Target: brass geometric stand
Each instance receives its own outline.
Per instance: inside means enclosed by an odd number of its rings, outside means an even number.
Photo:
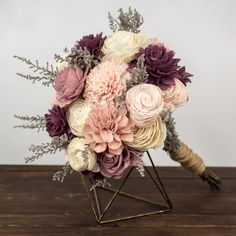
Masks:
[[[117,189],[109,188],[111,187],[107,187],[95,186],[91,191],[88,182],[89,182],[81,173],[81,178],[92,207],[93,212],[98,223],[101,224],[136,218],[140,217],[168,212],[172,210],[172,205],[159,176],[156,168],[151,157],[149,152],[147,150],[148,157],[150,161],[151,165],[151,170],[145,166],[145,173],[149,175],[157,189],[165,203],[166,204],[160,204],[150,200],[130,194],[121,191],[126,182],[133,171],[136,167],[131,167],[127,174],[121,182]],[[111,207],[114,201],[118,195],[133,199],[133,201],[137,201],[152,205],[155,209],[151,211],[145,212],[138,214],[125,216],[121,217],[121,216],[116,217],[108,219],[104,219],[104,218]],[[103,199],[99,199],[98,190],[108,191],[106,192],[114,193],[111,198],[105,206],[105,207],[100,206]],[[138,181],[142,182],[142,177],[140,177]]]

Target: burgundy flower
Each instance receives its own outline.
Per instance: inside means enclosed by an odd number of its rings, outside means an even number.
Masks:
[[[148,47],[144,48],[140,48],[139,52],[136,55],[137,59],[140,55],[144,54],[145,59],[145,63],[146,69],[149,75],[148,79],[148,83],[154,84],[158,86],[163,90],[165,90],[169,87],[173,85],[175,85],[174,79],[177,78],[183,82],[186,85],[187,82],[191,82],[189,78],[187,77],[193,76],[189,73],[185,72],[185,68],[178,65],[178,62],[181,60],[177,58],[174,58],[175,52],[171,50],[166,49],[163,45],[149,45]],[[132,69],[132,64],[131,67]]]
[[[87,170],[86,171],[82,171],[82,173],[88,180],[93,181],[101,181],[105,178],[104,177],[100,172],[95,172]]]
[[[49,114],[45,114],[46,128],[47,132],[48,132],[50,137],[58,137],[64,135],[62,134],[66,134],[67,135],[69,139],[71,139],[73,135],[70,130],[66,117],[66,110],[63,108],[58,107],[60,106],[53,106],[53,108],[49,110]]]
[[[85,48],[93,55],[97,57],[100,55],[102,46],[103,46],[104,42],[106,38],[107,37],[102,37],[102,33],[100,33],[95,36],[91,34],[86,36],[82,36],[84,37],[79,41],[77,43],[75,46],[77,48]]]
[[[124,172],[129,166],[136,165],[137,161],[141,156],[144,153],[142,152],[134,149],[127,146],[125,146],[121,154],[119,155],[112,155],[108,153],[105,153],[97,154],[98,162],[100,169],[101,173],[106,177],[110,178],[112,177],[116,179],[117,179],[121,178]]]

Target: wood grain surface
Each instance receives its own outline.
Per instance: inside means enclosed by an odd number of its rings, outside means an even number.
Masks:
[[[211,168],[223,178],[223,185],[221,191],[211,191],[210,188],[197,177],[186,171],[180,168],[174,167],[159,167],[158,171],[168,194],[173,204],[173,208],[172,212],[102,225],[98,225],[96,222],[80,179],[79,175],[75,173],[65,179],[64,184],[52,182],[51,178],[54,172],[61,168],[58,166],[0,166],[0,236],[54,236],[91,235],[95,236],[106,235],[128,235],[132,236],[147,235],[158,235],[163,236],[168,235],[189,236],[193,235],[218,236],[236,236],[236,168]],[[159,201],[161,200],[160,196],[148,177],[140,178],[137,173],[132,176],[124,187],[124,191],[128,191],[138,195]],[[113,205],[113,214],[118,215],[122,213],[130,214],[135,210],[141,210],[140,206],[134,204],[128,200],[121,199]],[[115,186],[117,182],[111,184]],[[149,206],[145,206],[150,210]]]

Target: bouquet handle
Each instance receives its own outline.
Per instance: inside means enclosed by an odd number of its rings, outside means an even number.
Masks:
[[[219,176],[218,176],[212,171],[207,168],[204,163],[201,157],[190,148],[184,143],[180,141],[178,149],[170,151],[169,154],[171,158],[175,161],[179,162],[182,166],[195,174],[197,174],[202,180],[207,182],[213,189],[219,189],[222,182]]]

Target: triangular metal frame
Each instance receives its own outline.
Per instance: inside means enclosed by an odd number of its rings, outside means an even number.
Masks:
[[[145,170],[151,178],[158,190],[161,194],[167,205],[162,205],[152,201],[139,197],[123,192],[121,190],[130,175],[134,169],[132,166],[119,186],[117,190],[110,188],[98,186],[93,187],[93,194],[95,202],[95,204],[90,194],[91,192],[86,182],[85,178],[81,173],[81,178],[92,207],[93,212],[98,223],[101,224],[113,222],[140,217],[168,212],[172,210],[172,204],[166,192],[163,184],[160,178],[156,168],[149,152],[147,150],[147,154],[154,172],[155,177],[153,175],[147,167],[145,166]],[[118,194],[154,205],[157,207],[157,210],[140,214],[139,214],[112,219],[107,220],[103,220],[104,217],[114,201]],[[109,191],[114,193],[110,200],[102,212],[101,207],[99,201],[97,190],[98,188],[103,190],[105,191]]]

